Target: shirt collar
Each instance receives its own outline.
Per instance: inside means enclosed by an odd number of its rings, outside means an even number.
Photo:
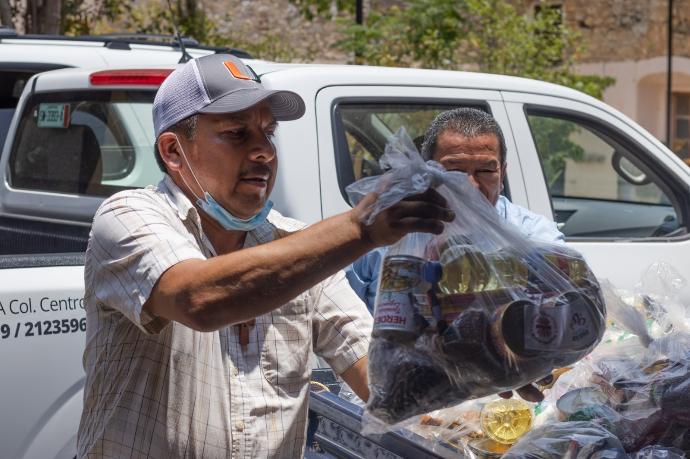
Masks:
[[[506,220],[507,217],[507,205],[508,201],[506,197],[502,195],[499,195],[498,199],[495,206],[497,212],[498,212],[499,216]]]
[[[201,223],[199,212],[190,200],[167,173],[158,185],[158,188],[164,195],[181,220],[186,220],[190,218],[194,221],[199,231],[199,234],[205,237]],[[269,242],[275,238],[272,224],[270,221],[276,213],[273,209],[269,214],[267,220],[254,230],[249,232],[245,238],[244,248],[252,247],[259,244]]]

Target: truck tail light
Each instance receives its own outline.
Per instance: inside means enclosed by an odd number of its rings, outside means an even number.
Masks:
[[[110,70],[94,72],[89,76],[90,84],[95,86],[104,85],[133,85],[160,86],[162,83],[172,71],[172,69],[154,69],[126,70]]]

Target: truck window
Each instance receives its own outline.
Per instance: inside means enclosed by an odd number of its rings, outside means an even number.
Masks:
[[[682,220],[682,214],[675,209],[669,185],[664,183],[656,172],[642,161],[642,154],[629,147],[623,138],[613,130],[596,122],[564,113],[551,113],[528,109],[527,116],[536,149],[538,153],[554,211],[554,217],[562,232],[569,238],[650,238],[681,234],[686,232]]]
[[[19,98],[26,82],[30,78],[33,73],[13,70],[0,70],[0,152],[4,144],[11,120],[13,115]]]
[[[10,183],[12,187],[47,192],[108,196],[122,189],[143,186],[157,182],[161,175],[153,156],[153,129],[151,115],[153,92],[119,92],[100,91],[59,94],[41,93],[32,96],[24,108],[10,155]]]
[[[334,142],[336,147],[336,163],[338,170],[339,185],[344,196],[345,187],[351,183],[362,178],[382,174],[378,161],[383,153],[388,137],[394,133],[401,127],[405,128],[417,147],[421,149],[424,133],[434,118],[439,114],[450,109],[462,107],[471,107],[489,111],[488,106],[477,104],[462,104],[404,103],[392,103],[388,101],[380,102],[340,102],[336,105],[335,116]]]

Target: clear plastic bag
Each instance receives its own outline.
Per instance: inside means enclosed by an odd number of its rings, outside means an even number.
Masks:
[[[534,242],[526,239],[518,230],[501,220],[494,207],[468,180],[465,173],[445,171],[441,165],[432,161],[425,163],[403,129],[388,142],[382,162],[392,169],[379,177],[368,178],[350,185],[347,191],[352,201],[356,202],[369,192],[376,191],[379,197],[370,210],[368,220],[406,197],[424,192],[430,185],[446,198],[456,217],[440,235],[410,234],[388,249],[382,265],[376,301],[374,330],[369,352],[370,397],[366,410],[385,424],[392,424],[421,413],[522,386],[550,374],[552,368],[570,365],[589,353],[600,340],[605,330],[605,307],[598,282],[580,255],[564,246]]]
[[[684,452],[676,448],[659,446],[648,446],[630,456],[633,459],[683,459],[687,457]]]
[[[467,445],[468,441],[483,437],[480,418],[483,401],[473,400],[451,407],[440,410],[435,410],[420,416],[413,417],[398,425],[431,441],[429,446],[433,452],[446,452],[450,450],[460,457],[472,457]]]
[[[679,291],[686,282],[674,269],[662,263],[656,263],[647,271],[634,294],[619,295],[608,283],[602,283],[610,319],[612,323],[602,344],[586,359],[578,363],[569,374],[558,381],[547,397],[547,402],[555,404],[559,420],[573,421],[586,420],[601,425],[617,436],[628,452],[633,453],[649,446],[674,447],[690,451],[690,335],[687,331],[688,306],[680,299]]]
[[[457,453],[459,457],[491,457],[503,455],[515,442],[532,428],[534,420],[534,406],[518,398],[504,399],[494,395],[479,399],[473,399],[452,407],[436,410],[418,417],[414,417],[397,425],[432,441],[432,451],[441,452],[450,449]]]
[[[629,457],[618,438],[604,428],[592,422],[579,421],[577,422],[564,422],[547,425],[534,429],[526,435],[504,455],[502,459],[560,459],[564,458],[573,459],[628,459]]]

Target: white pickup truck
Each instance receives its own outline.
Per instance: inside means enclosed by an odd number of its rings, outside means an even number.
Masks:
[[[289,216],[311,223],[345,210],[350,206],[343,189],[359,177],[380,173],[377,160],[389,135],[403,125],[413,137],[421,136],[435,114],[454,107],[474,106],[491,112],[503,129],[508,149],[506,193],[514,202],[556,220],[567,238],[567,243],[584,254],[597,275],[629,289],[653,261],[666,261],[682,272],[690,272],[690,170],[674,154],[630,119],[599,101],[569,89],[537,81],[476,73],[347,66],[287,65],[247,60],[267,88],[287,88],[300,94],[306,103],[306,115],[297,121],[281,123],[275,139],[281,162],[273,197],[277,209]],[[0,344],[0,458],[72,458],[82,401],[83,373],[81,358],[84,343],[83,254],[93,213],[105,197],[118,190],[157,182],[161,175],[153,156],[152,100],[158,85],[173,67],[134,69],[62,69],[38,74],[28,80],[13,116],[0,161]]]

